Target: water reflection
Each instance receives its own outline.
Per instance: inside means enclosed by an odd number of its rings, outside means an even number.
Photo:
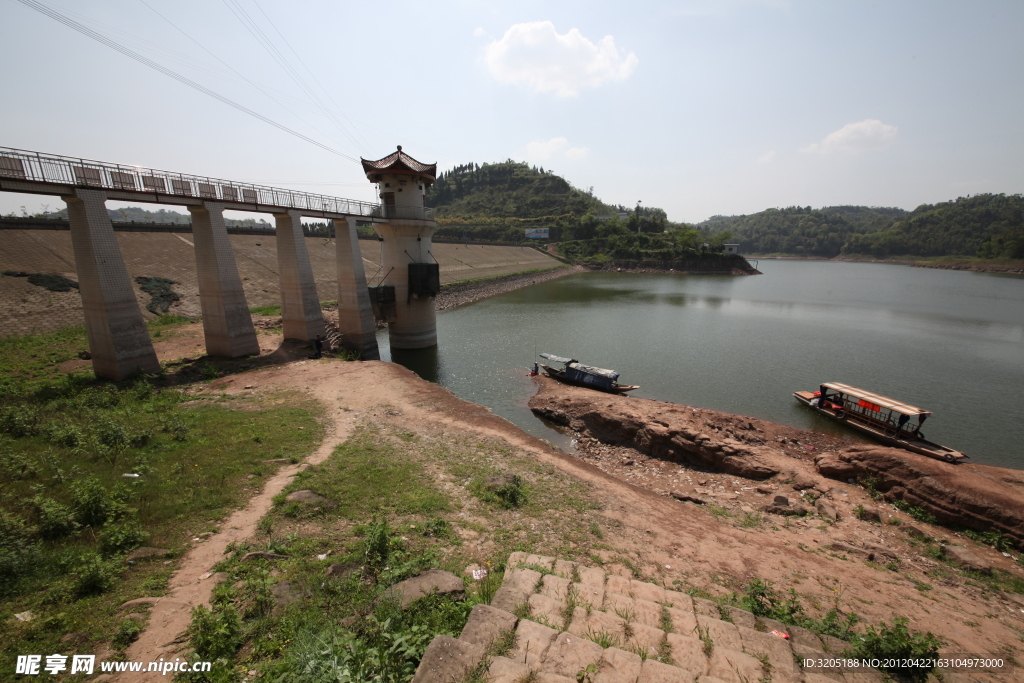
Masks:
[[[437,345],[426,349],[411,350],[395,349],[390,349],[390,357],[391,361],[399,364],[413,371],[420,377],[430,382],[439,383],[441,365]]]

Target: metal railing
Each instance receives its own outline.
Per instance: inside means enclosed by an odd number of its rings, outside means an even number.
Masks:
[[[213,178],[41,153],[0,146],[0,178],[61,184],[82,187],[205,199],[227,202],[359,216],[433,219],[433,209],[417,209],[413,207],[385,207],[380,204],[314,194]],[[404,211],[411,215],[398,215]]]

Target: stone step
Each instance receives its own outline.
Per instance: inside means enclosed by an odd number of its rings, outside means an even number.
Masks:
[[[589,673],[592,683],[680,682],[687,683],[739,683],[769,679],[774,683],[815,683],[852,681],[850,674],[805,672],[796,663],[795,656],[811,656],[845,649],[847,642],[756,616],[733,606],[720,609],[716,603],[649,583],[609,574],[601,570],[545,556],[516,552],[508,558],[505,576],[490,605],[475,605],[459,639],[439,635],[429,647],[413,681],[423,683],[459,680],[478,667],[486,666],[486,681],[513,683],[532,675],[537,683],[574,683],[579,673]],[[871,672],[858,677],[866,683],[882,680]],[[775,635],[772,631],[789,634],[789,640]]]

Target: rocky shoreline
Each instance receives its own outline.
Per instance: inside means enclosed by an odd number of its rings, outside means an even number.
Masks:
[[[541,388],[528,404],[535,414],[578,432],[581,453],[600,453],[613,448],[609,467],[614,470],[631,457],[613,449],[626,449],[657,461],[680,463],[689,469],[751,479],[750,489],[760,482],[775,482],[801,476],[813,481],[870,482],[871,491],[887,502],[899,501],[923,510],[949,528],[1001,534],[1019,548],[1024,548],[1024,471],[973,464],[953,465],[903,450],[829,436],[755,419],[658,401],[610,395],[563,385],[547,378],[537,378]],[[700,491],[677,489],[658,491],[664,495],[701,495]]]
[[[548,270],[518,273],[481,280],[458,282],[442,286],[441,291],[435,299],[435,310],[440,311],[463,305],[539,283],[586,271],[579,266],[560,266]]]

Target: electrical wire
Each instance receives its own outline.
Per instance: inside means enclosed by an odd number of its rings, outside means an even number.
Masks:
[[[250,85],[286,111],[294,116],[311,128],[336,144],[339,144],[328,135],[293,111],[277,98],[272,95],[259,85],[248,78],[203,45],[144,0],[138,0],[144,5],[171,26],[195,44],[217,60]]]
[[[343,124],[335,117],[322,100],[291,64],[287,58],[276,46],[259,25],[246,11],[237,0],[222,0],[235,16],[263,48],[278,64],[294,83],[318,106],[322,113],[335,123],[338,128],[358,147],[359,143]]]
[[[116,41],[93,30],[36,0],[18,0],[19,2],[119,52],[128,57],[204,94],[307,142],[351,161],[358,162],[356,158],[326,145],[283,125],[181,75],[164,66],[137,53]]]

